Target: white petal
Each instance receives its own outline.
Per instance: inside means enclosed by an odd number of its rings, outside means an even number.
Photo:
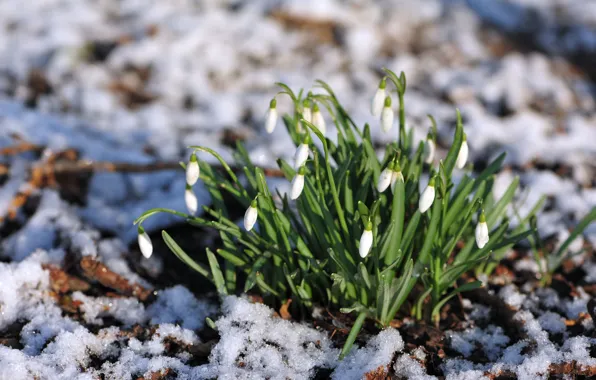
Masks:
[[[360,240],[359,251],[359,255],[363,258],[365,258],[368,254],[369,253],[372,246],[373,240],[373,235],[372,231],[366,230],[365,230],[362,235]]]
[[[292,181],[291,186],[290,194],[290,198],[293,200],[297,199],[300,195],[303,189],[304,185],[304,175],[296,174]]]
[[[373,98],[371,106],[371,112],[373,116],[378,117],[381,113],[384,105],[384,101],[386,96],[385,91],[384,89],[377,88],[377,90]]]
[[[265,128],[268,133],[272,133],[274,130],[276,126],[277,122],[277,112],[276,108],[270,108],[267,114],[266,119],[266,124]]]
[[[294,159],[294,169],[298,170],[307,160],[309,155],[309,149],[308,144],[301,143],[297,148],[295,152]]]
[[[308,122],[312,122],[312,112],[310,107],[304,107],[302,115],[303,115],[303,119],[307,121]]]
[[[379,180],[377,185],[377,189],[379,192],[383,192],[388,188],[391,183],[392,179],[392,175],[393,171],[388,168],[385,168],[381,173],[379,177]]]
[[[186,183],[191,186],[192,186],[198,181],[200,173],[200,170],[199,165],[197,161],[191,161],[187,164],[186,173]]]
[[[192,189],[187,189],[185,192],[185,201],[189,214],[194,215],[195,215],[196,212],[198,208],[198,200]]]
[[[435,154],[435,144],[433,140],[429,139],[427,139],[425,145],[425,150],[424,152],[425,156],[424,162],[428,164],[430,164],[433,162]]]
[[[468,151],[469,153],[468,145],[466,141],[463,141],[459,152],[456,161],[456,166],[458,169],[462,169],[465,165],[468,158]]]
[[[388,132],[392,127],[393,125],[394,115],[393,110],[389,107],[383,107],[381,118],[381,122],[382,128],[384,132]]]
[[[478,223],[476,227],[475,234],[475,238],[477,246],[481,249],[487,244],[489,240],[488,229],[486,222],[482,222],[484,223]]]
[[[253,228],[255,223],[256,223],[258,215],[258,211],[257,208],[250,206],[246,211],[244,217],[244,226],[247,231],[249,231]]]
[[[393,171],[392,173],[391,182],[391,187],[392,193],[394,193],[396,184],[398,180],[401,180],[401,182],[404,182],[404,178],[402,173],[400,172],[402,171],[396,172]]]
[[[145,232],[141,234],[138,234],[138,244],[140,248],[141,252],[145,258],[149,258],[152,254],[153,250],[153,248],[151,240],[146,232]]]
[[[312,117],[314,125],[318,128],[320,132],[324,135],[326,134],[326,123],[324,118],[321,112],[317,111],[316,113],[315,111]]]
[[[425,190],[423,192],[420,198],[419,203],[419,209],[421,213],[425,212],[430,208],[433,203],[435,196],[435,190],[434,186],[427,186]]]

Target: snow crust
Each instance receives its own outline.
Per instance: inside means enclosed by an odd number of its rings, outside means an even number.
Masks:
[[[515,175],[520,175],[522,191],[515,203],[523,216],[543,194],[549,198],[539,221],[539,233],[562,243],[578,220],[596,205],[596,192],[593,188],[596,129],[596,109],[592,85],[561,62],[541,53],[506,52],[495,55],[482,22],[488,20],[504,31],[525,30],[525,23],[536,19],[539,29],[532,37],[544,51],[567,56],[575,52],[596,50],[593,6],[582,0],[554,1],[521,0],[413,1],[211,1],[142,2],[132,1],[29,2],[22,8],[10,0],[0,2],[0,98],[0,148],[14,144],[13,132],[29,142],[47,147],[38,161],[28,154],[0,158],[12,167],[0,189],[0,217],[6,217],[15,194],[27,189],[27,171],[53,152],[74,147],[82,159],[139,164],[188,159],[187,145],[205,144],[231,159],[231,152],[221,140],[228,128],[243,135],[251,158],[259,165],[273,166],[275,157],[290,158],[294,149],[280,124],[270,136],[261,131],[267,104],[277,90],[272,83],[282,81],[294,88],[309,87],[315,77],[327,80],[358,124],[370,123],[373,139],[378,143],[393,141],[394,135],[381,133],[378,121],[369,115],[368,106],[383,66],[408,75],[407,124],[414,127],[415,141],[424,139],[429,126],[426,115],[433,114],[438,122],[438,156],[443,159],[451,139],[455,105],[461,109],[470,146],[470,162],[481,163],[505,149],[510,170],[497,175],[494,192],[498,200]],[[17,327],[22,350],[0,345],[0,378],[92,379],[100,375],[116,379],[145,376],[172,368],[179,378],[309,378],[320,368],[329,369],[335,379],[360,378],[368,371],[392,364],[396,375],[411,379],[435,379],[425,372],[423,351],[406,352],[399,331],[386,329],[353,350],[343,362],[337,360],[339,350],[323,331],[274,317],[272,309],[235,297],[226,298],[220,308],[194,295],[181,285],[156,290],[156,299],[146,305],[131,297],[98,297],[75,291],[72,297],[80,303],[81,321],[65,316],[53,294],[45,264],[64,266],[69,256],[92,256],[128,280],[153,290],[152,278],[163,270],[162,251],[138,264],[148,275],[143,278],[132,264],[141,260],[137,250],[128,247],[137,237],[133,219],[155,205],[185,212],[183,171],[168,170],[151,173],[94,173],[83,205],[68,204],[53,188],[33,191],[40,202],[30,216],[21,210],[15,220],[22,226],[0,243],[0,332]],[[573,360],[585,366],[596,364],[589,354],[594,338],[567,336],[565,319],[577,319],[587,311],[588,293],[579,287],[574,297],[561,299],[553,289],[531,290],[508,285],[498,293],[523,325],[527,338],[511,341],[500,326],[486,325],[491,309],[471,303],[466,311],[477,326],[449,333],[451,348],[462,356],[448,360],[443,368],[447,379],[484,379],[486,374],[509,370],[521,379],[543,378],[550,364]],[[191,366],[189,353],[168,353],[168,338],[189,345],[203,344],[197,335],[208,315],[215,319],[221,337],[205,366]],[[315,32],[289,27],[274,16],[275,12],[331,25],[340,36],[329,42]],[[52,91],[39,95],[36,106],[26,106],[34,91],[28,83],[32,69],[43,72]],[[127,107],[123,93],[113,90],[115,82],[154,96],[152,102]],[[173,225],[175,217],[162,216],[149,219],[144,226],[150,232]],[[103,60],[90,57],[92,43],[110,44],[120,40]],[[568,249],[571,254],[580,250],[583,242],[596,244],[596,225]],[[536,166],[526,170],[535,160],[546,166],[558,164],[569,166],[569,175],[559,175]],[[155,327],[147,339],[126,336],[136,324]],[[596,264],[588,260],[582,264],[588,284],[596,282]],[[200,206],[210,201],[200,182],[194,187]],[[283,193],[289,190],[288,182],[273,179],[269,182]],[[280,112],[292,111],[288,98],[279,97]],[[473,364],[474,353],[487,356],[490,364]],[[515,267],[537,272],[537,266],[521,260]],[[588,335],[595,327],[589,318],[581,323]],[[564,39],[556,30],[569,26]],[[150,68],[147,80],[138,73]],[[558,334],[565,338],[561,345],[553,337]],[[517,223],[512,210],[508,210],[513,224]],[[199,159],[214,162],[208,155]]]

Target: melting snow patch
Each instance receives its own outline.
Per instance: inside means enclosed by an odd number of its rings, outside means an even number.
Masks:
[[[273,316],[273,311],[265,305],[251,303],[245,299],[231,296],[224,299],[222,307],[224,314],[216,323],[221,339],[211,352],[209,364],[199,367],[195,374],[201,378],[214,378],[231,379],[244,378],[259,379],[263,378],[276,379],[309,379],[317,367],[329,368],[333,366],[339,354],[339,350],[331,348],[331,343],[325,334],[301,324],[290,322]]]
[[[157,299],[154,303],[147,308],[147,313],[150,318],[151,324],[170,323],[175,323],[179,324],[184,328],[192,330],[198,330],[202,328],[206,317],[216,312],[216,308],[205,301],[198,301],[188,289],[179,285],[159,292]]]
[[[344,379],[355,379],[360,378],[367,372],[373,371],[382,366],[387,368],[391,361],[395,353],[401,351],[404,347],[404,343],[398,331],[392,328],[389,328],[382,331],[376,336],[367,342],[366,346],[362,348],[353,348],[351,352],[340,362],[333,374],[332,378],[337,380]]]

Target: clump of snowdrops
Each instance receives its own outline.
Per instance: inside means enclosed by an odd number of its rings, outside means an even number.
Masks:
[[[371,318],[381,326],[388,326],[398,312],[407,305],[414,318],[438,321],[442,306],[458,293],[480,287],[481,281],[461,280],[465,273],[491,271],[494,257],[500,257],[517,242],[530,234],[531,230],[510,231],[506,211],[519,181],[514,181],[500,199],[492,198],[494,175],[502,167],[504,153],[475,175],[467,162],[468,144],[459,111],[451,147],[443,161],[435,157],[437,132],[435,120],[429,116],[431,126],[426,140],[415,144],[412,129],[406,129],[404,96],[407,85],[405,75],[386,70],[372,101],[371,112],[380,118],[379,125],[357,126],[327,84],[317,80],[321,93],[295,93],[284,84],[279,84],[281,90],[271,101],[266,117],[265,130],[272,133],[278,122],[277,99],[288,97],[294,105],[294,113],[283,117],[284,124],[297,149],[291,163],[279,158],[277,164],[291,185],[289,194],[272,193],[267,184],[265,171],[252,163],[242,144],[237,144],[233,168],[240,168],[242,180],[217,152],[202,146],[193,146],[190,161],[185,164],[187,187],[185,196],[189,213],[165,209],[149,210],[137,219],[140,248],[146,256],[151,254],[151,243],[141,223],[153,214],[163,212],[180,216],[192,225],[217,229],[222,245],[214,251],[206,249],[207,265],[188,254],[163,230],[162,235],[170,250],[192,268],[212,281],[220,294],[257,291],[269,302],[278,304],[291,298],[293,307],[308,308],[321,305],[357,316],[341,355],[349,351],[365,319]],[[386,134],[394,131],[395,97],[398,103],[396,140],[387,145],[380,160],[372,144],[370,129],[381,127]],[[197,202],[191,187],[200,179],[211,195],[211,206],[203,208],[201,216],[196,216]],[[217,170],[206,162],[197,158],[197,154],[208,154],[215,157],[223,169]],[[326,137],[326,120],[331,120],[337,131],[336,139]],[[233,207],[246,209],[242,225],[232,215]],[[455,184],[452,178],[455,171],[460,171],[460,180]]]

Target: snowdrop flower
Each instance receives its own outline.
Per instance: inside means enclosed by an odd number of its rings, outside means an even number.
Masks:
[[[270,106],[268,112],[267,112],[265,128],[268,133],[272,133],[274,130],[276,126],[277,122],[277,117],[276,100],[277,99],[273,98],[270,103]]]
[[[310,108],[310,103],[306,97],[302,103],[302,120],[309,121],[307,122],[312,123],[312,112]],[[298,133],[302,133],[302,131],[307,130],[308,130],[308,127],[302,122],[297,124],[298,132]]]
[[[393,168],[392,172],[391,183],[391,187],[392,193],[394,192],[397,181],[405,182],[404,181],[404,179],[399,162],[396,161]]]
[[[386,86],[386,80],[384,77],[381,81],[373,98],[371,106],[371,112],[373,116],[377,117],[381,114],[386,94],[385,90]]]
[[[192,186],[198,181],[200,173],[200,170],[196,155],[195,153],[192,153],[188,165],[187,163],[186,172],[186,183],[191,186]]]
[[[309,154],[309,138],[307,134],[303,141],[297,148],[294,155],[294,169],[297,170],[302,166],[304,165],[308,158]]]
[[[372,224],[369,220],[361,236],[360,241],[359,250],[359,254],[361,258],[365,258],[369,253],[373,243],[373,239]]]
[[[310,107],[310,103],[308,99],[305,99],[303,102],[302,118],[308,122],[311,122],[312,124],[312,111]]]
[[[392,181],[393,172],[392,169],[392,164],[390,163],[381,173],[378,180],[377,189],[379,192],[383,192],[388,188]]]
[[[194,216],[196,214],[198,207],[198,200],[196,196],[193,191],[191,186],[187,184],[185,194],[185,201],[189,214]]]
[[[292,200],[294,200],[298,198],[302,192],[304,187],[304,176],[306,172],[306,168],[302,165],[293,179],[291,183],[290,198]]]
[[[244,217],[244,228],[248,231],[250,231],[254,226],[257,220],[258,216],[257,203],[257,199],[255,198],[251,203],[247,210],[246,211]]]
[[[319,106],[315,103],[313,107],[312,122],[319,130],[324,136],[326,133],[326,123],[322,114],[320,111]]]
[[[428,185],[421,195],[419,202],[419,209],[421,213],[425,212],[430,208],[434,201],[435,195],[435,179],[433,176],[430,180]]]
[[[489,239],[488,228],[484,212],[482,212],[479,219],[479,222],[476,227],[475,232],[475,238],[477,246],[481,249],[488,243]]]
[[[387,132],[392,128],[393,124],[394,116],[393,111],[391,108],[391,98],[392,97],[388,96],[385,99],[384,106],[381,115],[381,122],[382,128],[384,132]]]
[[[469,151],[467,141],[467,137],[465,133],[463,135],[463,139],[456,161],[456,166],[458,169],[462,169],[465,165],[467,160]]]
[[[152,243],[150,238],[141,225],[139,225],[138,228],[138,244],[142,254],[147,259],[151,257],[153,250],[153,248]]]
[[[434,159],[436,147],[433,139],[431,133],[429,133],[425,142],[424,151],[424,162],[431,165]]]

